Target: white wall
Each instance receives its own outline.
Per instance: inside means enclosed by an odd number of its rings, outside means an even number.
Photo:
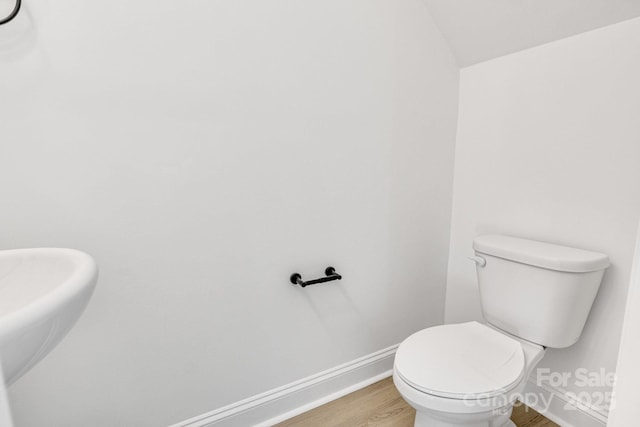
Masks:
[[[637,402],[637,389],[640,378],[640,367],[638,363],[640,356],[640,344],[637,339],[640,334],[640,226],[637,236],[634,259],[624,319],[621,342],[616,372],[616,382],[614,386],[614,397],[607,427],[623,427],[634,425],[640,416],[640,409]]]
[[[439,28],[449,43],[455,56],[462,67],[467,66],[575,35],[640,16],[640,2],[623,0],[511,0],[423,0]]]
[[[612,264],[607,271],[581,341],[567,349],[549,351],[539,366],[562,372],[573,372],[578,367],[614,371],[630,272],[637,219],[640,213],[640,142],[640,54],[640,19],[636,19],[462,69],[455,171],[450,254],[447,283],[446,322],[458,322],[481,318],[474,267],[465,257],[472,254],[471,244],[474,236],[485,233],[504,233],[604,252],[610,256]],[[578,392],[579,388],[571,381],[565,391]],[[596,410],[606,415],[606,408],[594,404]]]
[[[18,426],[158,426],[177,422],[397,343],[413,331],[443,322],[459,70],[420,0],[295,1],[265,0],[90,2],[79,0],[30,0],[15,25],[2,29],[15,40],[0,45],[0,201],[0,247],[62,246],[82,249],[96,256],[102,270],[97,290],[85,314],[63,344],[9,390]],[[303,290],[288,283],[289,274],[298,270],[306,279],[321,274],[329,263],[345,276],[342,282]]]

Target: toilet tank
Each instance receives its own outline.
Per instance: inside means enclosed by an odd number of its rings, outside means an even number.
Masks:
[[[513,335],[547,347],[560,348],[571,346],[579,339],[602,279],[604,271],[609,265],[609,256],[600,253],[503,235],[483,235],[475,238],[473,242],[482,310],[485,319],[491,324]]]

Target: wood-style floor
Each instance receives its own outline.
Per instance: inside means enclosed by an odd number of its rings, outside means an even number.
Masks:
[[[295,417],[279,424],[274,427],[356,427],[365,426],[388,427],[413,427],[415,412],[401,397],[395,387],[390,377],[374,384]],[[517,427],[560,427],[528,407],[518,403],[514,408],[511,418]]]

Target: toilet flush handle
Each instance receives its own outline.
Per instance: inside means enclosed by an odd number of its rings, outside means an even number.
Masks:
[[[486,265],[486,261],[483,257],[477,256],[472,256],[467,258],[475,262],[479,267],[483,267]]]

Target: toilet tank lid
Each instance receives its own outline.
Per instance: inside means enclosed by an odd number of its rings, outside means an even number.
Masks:
[[[483,235],[475,238],[473,242],[473,249],[478,252],[538,267],[567,272],[589,272],[603,270],[609,266],[609,259],[607,255],[600,253],[564,246],[503,235]]]

